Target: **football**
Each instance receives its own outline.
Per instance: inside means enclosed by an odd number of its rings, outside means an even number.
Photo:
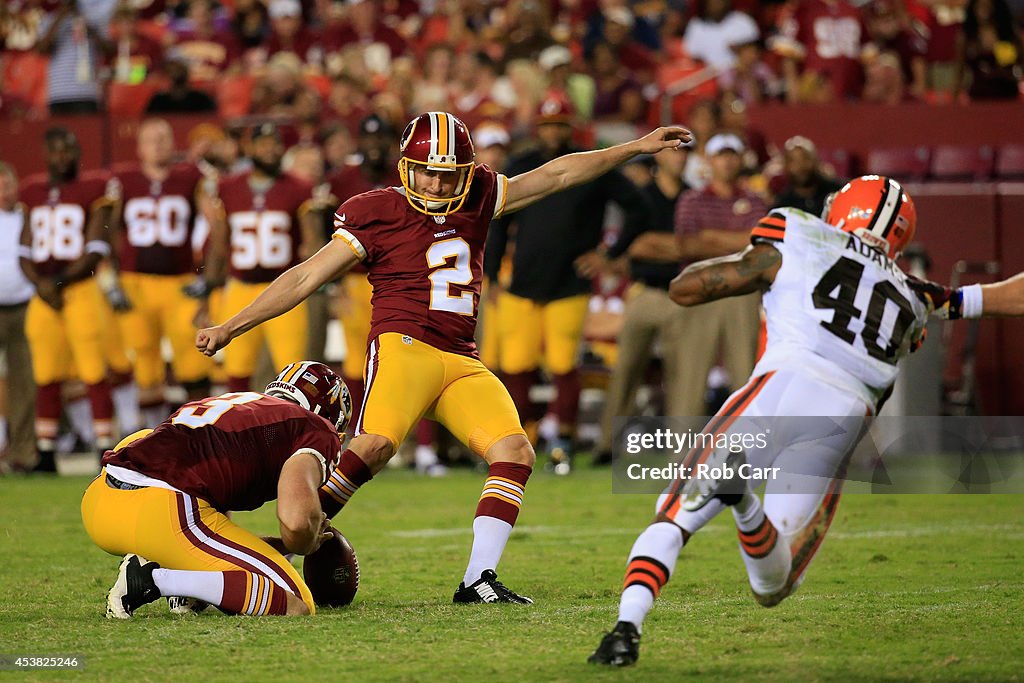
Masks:
[[[303,563],[303,575],[317,606],[342,607],[352,602],[358,589],[360,574],[357,556],[351,543],[337,530],[331,527],[334,537],[324,542],[318,550],[306,556]]]

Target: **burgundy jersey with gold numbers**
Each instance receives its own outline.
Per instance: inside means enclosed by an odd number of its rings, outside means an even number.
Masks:
[[[312,454],[321,464],[322,485],[339,463],[341,443],[338,433],[328,421],[290,401],[253,392],[226,394],[186,404],[148,435],[116,451],[107,451],[101,464],[121,467],[164,482],[183,492],[202,498],[219,510],[251,510],[277,498],[278,479],[285,462],[297,452]]]
[[[57,275],[86,252],[87,240],[86,232],[91,212],[102,205],[116,203],[119,192],[115,181],[105,172],[84,174],[73,181],[62,184],[54,184],[45,176],[36,176],[25,180],[20,191],[20,199],[28,208],[28,216],[32,240],[31,244],[32,258],[38,273],[44,276]]]
[[[244,173],[222,180],[219,186],[219,195],[224,207],[230,239],[229,274],[239,280],[251,283],[268,283],[299,262],[299,249],[302,241],[301,216],[307,209],[312,192],[312,186],[288,174],[283,174],[263,191],[254,191],[250,173]]]
[[[151,181],[137,165],[115,172],[122,186],[123,201],[121,231],[118,249],[119,263],[121,271],[163,275],[179,275],[191,272],[194,268],[191,240],[194,226],[196,188],[203,176],[195,165],[181,165],[173,168],[167,178],[162,181]]]
[[[336,210],[334,238],[343,240],[367,266],[373,290],[370,339],[386,332],[397,332],[417,339],[443,351],[476,357],[477,352],[474,338],[481,287],[484,246],[490,221],[504,210],[508,179],[481,165],[476,168],[468,197],[458,212],[445,216],[432,216],[419,212],[410,205],[401,188],[388,188],[371,191],[349,199]]]

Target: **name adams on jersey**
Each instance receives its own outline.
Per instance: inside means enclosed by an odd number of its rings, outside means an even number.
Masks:
[[[891,387],[898,373],[897,363],[910,352],[914,343],[921,337],[928,315],[927,307],[907,285],[907,277],[892,259],[851,233],[840,231],[822,220],[795,208],[775,209],[752,230],[752,243],[769,243],[783,254],[782,264],[770,289],[763,296],[768,333],[766,350],[754,371],[756,375],[784,367],[802,367],[814,372],[823,381],[847,389],[875,406]]]

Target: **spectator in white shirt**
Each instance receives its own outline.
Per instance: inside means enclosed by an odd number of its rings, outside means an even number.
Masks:
[[[34,293],[34,289],[22,272],[19,263],[21,234],[25,219],[24,206],[18,202],[18,180],[12,167],[0,160],[0,351],[6,362],[6,409],[0,417],[0,475],[12,468],[24,471],[30,470],[36,458],[34,424],[35,389],[29,348],[25,332],[25,319],[28,302]]]
[[[732,9],[732,0],[705,0],[703,11],[690,20],[683,38],[684,49],[689,56],[702,61],[710,67],[719,71],[724,71],[735,66],[736,58],[731,46],[756,41],[760,36],[760,31],[754,19],[742,12]]]

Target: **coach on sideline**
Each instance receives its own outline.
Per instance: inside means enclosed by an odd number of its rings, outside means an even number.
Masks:
[[[34,416],[35,390],[30,353],[25,331],[25,322],[28,303],[34,293],[34,288],[24,275],[19,264],[20,239],[25,218],[24,206],[18,202],[18,181],[14,168],[0,160],[0,350],[6,357],[6,440],[9,447],[5,457],[0,460],[0,474],[9,465],[21,470],[30,470],[35,459]],[[0,454],[3,450],[3,429],[0,421]]]

